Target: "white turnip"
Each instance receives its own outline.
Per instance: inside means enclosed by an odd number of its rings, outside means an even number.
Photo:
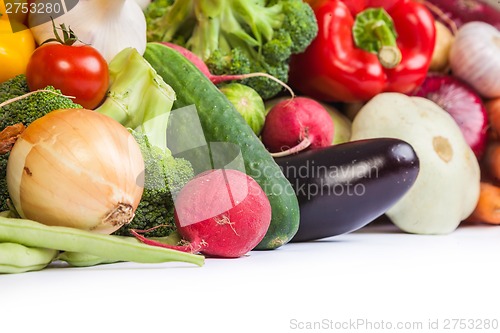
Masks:
[[[271,219],[271,206],[265,193],[255,180],[241,171],[233,170],[218,169],[205,172],[197,176],[187,183],[179,193],[175,201],[175,220],[178,232],[182,237],[185,244],[177,246],[168,245],[142,236],[146,231],[132,230],[133,234],[144,243],[193,253],[201,252],[205,255],[214,257],[235,258],[240,257],[254,248],[264,237],[269,227]]]

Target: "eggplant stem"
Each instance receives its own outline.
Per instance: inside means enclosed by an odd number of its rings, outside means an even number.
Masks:
[[[275,153],[271,153],[271,156],[275,158],[279,157],[283,157],[298,153],[308,148],[312,143],[312,141],[306,136],[299,144],[293,147],[283,151]]]

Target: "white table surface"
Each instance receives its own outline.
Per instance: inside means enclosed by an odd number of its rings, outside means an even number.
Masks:
[[[446,321],[455,319],[500,320],[500,226],[464,226],[447,236],[427,236],[403,234],[392,226],[376,224],[353,233],[315,242],[288,244],[274,251],[257,251],[238,259],[207,259],[204,267],[173,263],[151,265],[124,263],[83,268],[53,267],[37,272],[12,275],[0,275],[0,332],[182,332],[386,332],[390,329],[369,330],[370,326],[415,322],[423,325],[421,330],[395,330],[399,332],[439,332],[428,328],[429,320],[444,325]],[[300,330],[298,326],[320,321],[324,326],[318,330]],[[355,320],[359,325],[335,331],[335,325],[345,325]],[[470,332],[474,330],[438,330],[442,332]],[[475,330],[481,332],[500,332],[500,328],[496,330]]]

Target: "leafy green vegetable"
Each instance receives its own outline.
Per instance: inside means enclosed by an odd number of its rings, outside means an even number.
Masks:
[[[61,95],[60,91],[50,86],[44,89],[52,92],[38,92],[21,99],[8,104],[0,108],[0,131],[7,127],[15,124],[22,123],[27,126],[34,121],[39,118],[54,110],[70,108],[81,108],[81,106],[75,103],[70,99]],[[30,92],[25,75],[19,75],[1,84],[0,85],[0,103],[26,94]],[[9,197],[6,180],[6,171],[8,158],[9,154],[0,155],[0,211],[8,210],[7,201]]]
[[[147,20],[149,41],[172,42],[188,48],[204,60],[214,75],[233,74],[243,74],[259,72],[269,73],[284,82],[288,80],[289,59],[292,54],[303,52],[316,36],[318,31],[317,22],[313,11],[310,6],[301,0],[216,0],[206,1],[184,0],[155,0],[146,8],[145,13]],[[252,87],[265,99],[271,98],[280,92],[283,87],[276,82],[264,77],[247,78],[244,83]]]

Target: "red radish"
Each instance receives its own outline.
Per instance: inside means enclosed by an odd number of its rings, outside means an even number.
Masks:
[[[295,97],[295,98],[283,100],[272,107],[267,115],[262,132],[262,140],[267,149],[270,151],[272,156],[277,157],[285,156],[297,153],[307,148],[314,148],[325,147],[331,145],[334,134],[334,124],[328,112],[319,102],[307,97]]]
[[[179,233],[187,243],[186,245],[172,246],[149,239],[139,233],[145,233],[137,230],[131,231],[139,240],[150,245],[164,247],[192,253],[200,252],[205,255],[214,257],[235,258],[242,256],[254,248],[264,237],[269,227],[271,219],[271,206],[265,193],[254,179],[240,171],[217,169],[201,173],[186,184],[179,193],[175,201],[175,221]]]
[[[183,55],[187,59],[195,65],[204,75],[208,77],[213,84],[219,84],[224,82],[238,80],[242,80],[254,77],[265,77],[270,79],[278,83],[290,92],[292,96],[295,96],[293,90],[285,83],[271,75],[267,73],[253,73],[234,75],[213,75],[210,71],[208,67],[201,58],[189,50],[179,45],[171,43],[165,42],[160,43],[163,44],[177,51]]]
[[[479,160],[485,151],[487,140],[487,135],[488,119],[486,110],[482,100],[478,94],[470,87],[466,84],[453,76],[442,74],[429,74],[421,86],[414,94],[432,100],[450,114],[455,120],[461,129],[466,141],[474,152]]]

